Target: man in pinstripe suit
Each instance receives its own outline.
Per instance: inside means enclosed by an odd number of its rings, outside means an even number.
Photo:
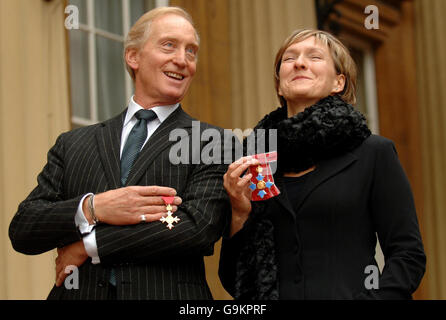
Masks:
[[[214,244],[221,236],[229,206],[221,179],[227,168],[225,164],[172,164],[169,158],[169,149],[176,141],[169,141],[169,133],[174,129],[181,128],[190,134],[193,119],[184,112],[179,104],[186,92],[195,73],[199,39],[189,15],[180,8],[169,7],[154,9],[142,16],[130,30],[125,43],[125,60],[135,86],[135,92],[126,110],[118,116],[102,123],[74,130],[60,135],[48,155],[48,162],[38,177],[38,185],[20,205],[10,225],[9,235],[15,250],[27,254],[39,254],[57,247],[56,282],[48,298],[53,299],[212,299],[205,277],[203,255],[212,255]],[[147,122],[147,137],[124,183],[121,182],[121,159],[125,143],[138,119],[134,116],[140,109],[149,109],[155,112],[155,119]],[[162,196],[174,197],[171,211],[180,219],[171,230],[159,219],[166,215],[166,206]],[[66,266],[77,266],[79,285],[74,288],[65,286]],[[212,127],[201,122],[201,130]],[[201,148],[216,141],[200,143]]]

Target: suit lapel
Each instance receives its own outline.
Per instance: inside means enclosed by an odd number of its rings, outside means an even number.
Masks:
[[[193,119],[182,110],[180,105],[155,131],[149,139],[137,157],[132,167],[127,180],[126,185],[135,185],[147,170],[150,164],[160,155],[163,150],[176,143],[178,141],[169,141],[169,136],[171,131],[177,128],[181,128],[186,129],[191,128]]]
[[[111,189],[115,189],[121,187],[120,178],[120,143],[123,124],[127,109],[126,109],[121,114],[101,124],[96,133],[96,139],[100,156],[100,158],[104,168],[107,180]]]
[[[293,209],[289,200],[288,194],[287,194],[284,182],[281,176],[276,177],[274,178],[276,186],[277,186],[280,191],[279,195],[273,198],[276,204],[282,206],[282,208],[286,210],[293,218],[295,217],[295,213]]]
[[[276,183],[281,193],[281,194],[273,199],[283,207],[286,211],[294,216],[300,209],[305,201],[314,190],[322,183],[338,173],[355,161],[357,159],[355,155],[351,153],[346,153],[346,154],[336,158],[321,161],[316,167],[313,173],[309,176],[307,181],[306,181],[304,190],[296,196],[298,197],[296,202],[297,204],[296,208],[292,208],[289,198],[294,196],[287,194],[283,180],[281,177],[277,177]]]

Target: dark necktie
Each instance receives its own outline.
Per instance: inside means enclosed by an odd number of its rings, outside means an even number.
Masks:
[[[156,118],[157,116],[155,112],[151,110],[142,109],[136,112],[135,116],[138,120],[132,129],[129,135],[125,144],[121,158],[121,183],[123,187],[127,180],[128,176],[133,164],[145,141],[147,137],[147,123]]]
[[[121,158],[121,182],[122,186],[124,186],[128,177],[130,170],[147,137],[147,123],[157,118],[155,111],[142,109],[135,113],[135,116],[138,120],[130,132],[124,147]],[[112,267],[110,277],[110,283],[116,287],[116,278],[115,271]]]

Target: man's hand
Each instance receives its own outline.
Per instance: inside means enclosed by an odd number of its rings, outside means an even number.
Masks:
[[[105,223],[112,225],[127,225],[136,224],[141,222],[141,215],[145,214],[146,222],[156,221],[163,217],[167,212],[162,196],[176,196],[176,190],[168,187],[152,186],[131,186],[117,189],[95,195],[94,202],[95,214],[99,221]],[[171,212],[175,212],[183,200],[179,197],[175,197],[173,203]],[[87,204],[88,198],[85,198],[83,205],[83,209],[87,219],[91,224],[91,218],[88,213],[89,211]]]
[[[57,248],[58,255],[55,261],[56,263],[56,285],[57,287],[61,286],[65,279],[68,275],[68,273],[65,273],[65,268],[68,266],[73,265],[77,267],[81,266],[85,262],[88,257],[88,255],[86,251],[82,240],[71,244],[61,248]]]

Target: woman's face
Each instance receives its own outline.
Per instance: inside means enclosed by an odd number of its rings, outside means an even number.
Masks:
[[[292,103],[307,102],[315,103],[321,99],[335,93],[339,93],[343,90],[345,82],[345,76],[336,74],[334,63],[327,46],[317,41],[315,37],[309,37],[309,38],[291,45],[286,49],[283,55],[279,72],[279,94],[287,100],[288,104]]]

